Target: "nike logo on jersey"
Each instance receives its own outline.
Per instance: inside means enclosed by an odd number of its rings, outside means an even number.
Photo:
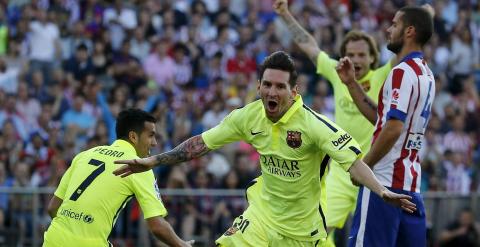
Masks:
[[[251,135],[256,135],[262,133],[263,133],[263,131],[255,132],[254,133],[251,129]]]

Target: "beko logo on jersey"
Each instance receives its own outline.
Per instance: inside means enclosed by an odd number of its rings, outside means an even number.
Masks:
[[[70,209],[63,209],[60,211],[60,215],[65,216],[72,219],[84,222],[85,223],[90,224],[94,221],[94,217],[93,216],[88,214],[84,214],[83,212],[78,213]]]
[[[351,140],[351,136],[347,133],[346,133],[342,135],[338,138],[338,140],[331,141],[332,144],[336,147],[342,144],[343,143],[347,142]]]

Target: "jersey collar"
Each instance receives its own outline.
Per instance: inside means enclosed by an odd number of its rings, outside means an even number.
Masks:
[[[303,101],[301,96],[298,94],[297,94],[294,99],[295,102],[293,104],[289,109],[282,117],[278,122],[282,123],[286,123],[297,110],[303,105]]]
[[[404,57],[400,62],[401,63],[411,59],[418,58],[422,59],[423,57],[423,53],[419,51],[414,51],[412,52],[411,52]]]
[[[133,154],[137,155],[137,153],[135,149],[132,144],[127,141],[121,139],[117,139],[110,145],[113,146],[120,147],[127,150],[129,153],[133,153]]]

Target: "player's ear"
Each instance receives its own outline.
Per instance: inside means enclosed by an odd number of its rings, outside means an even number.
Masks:
[[[298,84],[296,84],[291,90],[292,96],[295,97],[298,93]]]
[[[137,144],[138,142],[139,137],[138,136],[136,132],[134,131],[129,131],[129,132],[128,136],[130,141],[134,144]]]

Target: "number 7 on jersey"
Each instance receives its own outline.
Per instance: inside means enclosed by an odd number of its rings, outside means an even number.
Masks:
[[[94,166],[98,166],[98,168],[93,171],[78,187],[73,193],[70,198],[70,200],[75,201],[79,198],[86,189],[93,181],[93,180],[103,172],[105,171],[105,162],[94,159],[92,159],[87,163]]]

